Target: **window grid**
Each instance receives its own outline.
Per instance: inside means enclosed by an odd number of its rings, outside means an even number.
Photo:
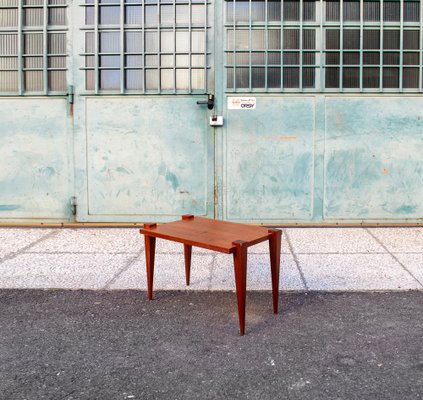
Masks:
[[[207,9],[210,5],[209,0],[87,0],[81,5],[85,10],[85,50],[81,54],[85,59],[84,69],[86,78],[86,92],[102,93],[106,92],[135,93],[205,93],[207,89],[207,75],[210,68],[207,62],[209,54],[207,50],[207,33],[210,28],[207,22]],[[115,35],[119,44],[106,51],[103,47],[115,40]],[[108,39],[104,34],[109,34]]]
[[[67,24],[66,20],[67,0],[0,0],[0,94],[20,95],[29,94],[53,95],[57,94],[62,95],[66,92],[66,60],[67,56],[66,41]]]
[[[423,28],[423,12],[421,2],[416,0],[354,0],[344,1],[315,0],[283,1],[225,0],[226,44],[225,50],[226,90],[230,92],[280,92],[287,91],[302,92],[422,92]],[[280,38],[280,46],[276,48],[269,43],[270,35],[276,31]],[[377,46],[368,44],[372,39],[372,31],[378,32]],[[279,64],[271,63],[270,56],[280,60]],[[260,52],[265,59],[256,63]],[[330,45],[336,35],[337,46]],[[248,65],[245,61],[244,53],[248,53]],[[275,80],[275,70],[279,71],[279,78]],[[248,35],[248,43],[244,40]],[[378,62],[374,57],[377,53]]]

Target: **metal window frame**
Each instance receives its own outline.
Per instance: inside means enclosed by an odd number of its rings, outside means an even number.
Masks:
[[[17,9],[18,19],[16,27],[0,27],[0,35],[5,34],[16,34],[18,42],[17,51],[17,55],[18,63],[16,71],[18,75],[18,87],[17,91],[0,91],[0,97],[7,96],[62,96],[67,94],[67,82],[65,82],[65,89],[61,91],[57,91],[49,90],[49,71],[68,71],[67,63],[65,68],[53,67],[48,67],[48,61],[50,56],[57,56],[66,58],[70,57],[66,48],[65,53],[57,54],[49,53],[48,48],[48,39],[50,33],[61,33],[67,35],[69,30],[68,24],[64,25],[49,25],[48,21],[50,9],[59,8],[65,9],[66,20],[68,20],[67,11],[69,7],[68,3],[58,4],[49,4],[49,0],[42,0],[42,4],[26,5],[23,0],[18,0],[16,5],[10,6],[0,6],[0,9]],[[24,36],[29,33],[38,33],[42,34],[43,51],[40,57],[42,57],[42,68],[26,68],[24,65],[24,59],[27,55],[24,54]],[[24,75],[26,71],[38,71],[42,71],[43,79],[43,89],[38,91],[30,91],[25,89]],[[43,24],[38,26],[28,26],[24,24],[24,9],[42,9],[43,17]]]

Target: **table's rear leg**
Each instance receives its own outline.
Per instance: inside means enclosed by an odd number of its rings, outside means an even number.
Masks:
[[[145,244],[146,266],[147,279],[148,291],[148,296],[149,300],[152,300],[153,294],[153,282],[154,270],[155,252],[156,238],[154,237],[145,235]]]
[[[247,266],[247,251],[248,247],[246,245],[247,242],[241,241],[236,241],[232,243],[237,247],[234,254],[234,264],[235,278],[237,299],[239,319],[240,331],[240,336],[244,335],[245,331],[245,319],[246,297],[246,288]]]
[[[186,285],[189,286],[190,284],[190,277],[191,261],[192,251],[192,247],[193,246],[184,244],[184,253],[185,265],[186,281]]]
[[[279,287],[280,265],[281,241],[281,230],[274,229],[270,229],[269,232],[271,235],[269,239],[269,248],[271,267],[272,286],[273,302],[273,310],[276,315],[278,312],[278,305]]]

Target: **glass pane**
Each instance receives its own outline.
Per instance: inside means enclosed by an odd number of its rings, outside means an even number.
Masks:
[[[93,70],[87,70],[86,69],[85,74],[86,90],[94,90],[95,84],[95,74]]]
[[[18,10],[16,9],[0,9],[0,27],[17,27],[18,23]]]
[[[145,58],[145,66],[150,67],[158,67],[158,55],[146,55]]]
[[[191,63],[192,67],[204,67],[206,63],[205,62],[205,56],[203,55],[192,55],[191,58]]]
[[[119,68],[120,66],[120,56],[116,55],[118,56],[100,56],[99,59],[99,66],[102,67],[110,67]]]
[[[340,2],[338,1],[326,1],[324,2],[326,10],[325,14],[326,20],[327,21],[339,21],[340,19]]]
[[[268,49],[281,49],[281,32],[278,28],[278,30],[269,30],[268,33]]]
[[[236,87],[239,88],[248,88],[249,86],[249,68],[237,68],[236,71]]]
[[[16,71],[0,71],[0,91],[17,91],[18,89],[18,72]]]
[[[145,6],[145,25],[148,26],[157,26],[158,24],[158,19],[157,6],[153,6],[149,5],[147,6]]]
[[[251,56],[251,64],[254,65],[264,65],[266,64],[265,53],[259,52],[261,53],[252,53]],[[249,65],[248,61],[245,64]]]
[[[17,34],[0,34],[0,55],[17,55],[18,51],[17,46],[18,48],[18,38]]]
[[[268,88],[280,88],[281,86],[281,69],[279,68],[268,68],[267,79],[267,84]]]
[[[39,33],[30,34],[28,34],[30,33],[24,34],[24,54],[33,55],[42,55],[43,53],[43,34]]]
[[[190,46],[189,39],[189,32],[187,31],[177,31],[176,34],[176,51],[179,52],[188,52],[190,51],[189,44]],[[194,49],[192,51],[196,52]],[[198,52],[198,47],[197,50]]]
[[[252,49],[265,49],[265,31],[263,30],[253,30],[251,33],[251,43]],[[277,37],[276,40],[278,40]]]
[[[168,90],[172,90],[174,87],[174,81],[173,70],[171,69],[162,69],[160,73],[161,73],[161,81],[160,83],[161,89]]]
[[[100,73],[100,88],[103,89],[109,90],[120,89],[120,71],[118,70],[101,70]]]
[[[343,87],[346,88],[359,88],[359,68],[349,68],[345,67],[347,68],[343,68]]]
[[[176,8],[176,23],[179,24],[189,24],[189,10],[188,5],[177,5]],[[173,24],[173,10],[172,13],[171,21]]]
[[[18,68],[18,58],[16,57],[0,57],[0,70],[13,70],[13,69],[17,70]]]
[[[303,49],[315,49],[316,47],[316,33],[315,29],[305,29],[303,32]]]
[[[303,65],[315,65],[316,60],[315,53],[307,52],[305,53],[303,53]]]
[[[48,57],[48,67],[51,68],[66,68],[66,57],[50,57],[52,56]]]
[[[379,21],[380,19],[380,2],[378,1],[365,1],[364,4],[364,21]]]
[[[380,63],[380,53],[378,52],[369,52],[363,54],[363,64],[366,65],[379,65]]]
[[[168,25],[173,25],[173,19],[174,21],[173,12],[173,6],[171,5],[161,5],[160,8],[160,14],[161,24]]]
[[[162,31],[161,33],[161,37],[160,46],[161,52],[174,52],[174,35],[172,31]]]
[[[339,68],[326,68],[325,73],[325,87],[328,88],[339,88]]]
[[[268,1],[268,21],[271,22],[277,22],[281,21],[281,2],[279,1]]]
[[[363,88],[379,88],[379,68],[363,68]]]
[[[315,88],[315,68],[303,68],[302,72],[303,74],[302,82],[303,88]]]
[[[49,8],[48,11],[48,24],[51,25],[66,25],[66,9],[64,8]]]
[[[37,68],[35,69],[43,68],[43,57],[24,57],[24,67],[27,68],[32,68],[30,69]]]
[[[283,73],[283,87],[286,88],[299,88],[299,68],[284,68]]]
[[[386,65],[399,65],[399,59],[400,61],[399,52],[384,52],[383,57],[383,64]]]
[[[404,68],[403,71],[403,87],[406,88],[418,88],[419,82],[419,69],[417,68]]]
[[[264,21],[265,19],[265,2],[261,1],[253,1],[255,2],[251,2],[251,20],[254,22],[260,21]]]
[[[48,53],[51,54],[66,54],[66,34],[62,33],[48,33]]]
[[[205,32],[203,31],[192,31],[191,34],[191,39],[192,47],[191,51],[194,53],[204,53],[206,49],[205,48]],[[178,38],[177,45],[177,51],[182,51],[179,50],[180,42],[179,44],[178,34],[177,36],[177,40]],[[187,42],[187,46],[183,46],[186,48],[188,47],[188,43]]]
[[[286,49],[298,49],[300,48],[300,44],[299,40],[300,36],[299,33],[301,32],[297,29],[286,29],[285,31],[284,29],[283,42],[283,48]]]
[[[85,10],[85,24],[88,25],[93,25],[94,23],[94,7],[86,7]]]
[[[343,4],[343,13],[344,21],[359,21],[360,19],[360,2],[358,1],[344,1]]]
[[[337,53],[326,53],[326,64],[329,65],[339,65],[340,63],[340,53],[336,52]]]
[[[403,33],[403,48],[407,50],[418,50],[419,48],[419,31],[417,30],[405,30]]]
[[[384,21],[399,21],[400,19],[400,2],[398,1],[384,1],[383,8],[383,15]]]
[[[412,53],[404,53],[403,56],[403,64],[406,65],[418,65],[419,63],[419,53],[415,52],[410,52]]]
[[[373,29],[363,30],[363,49],[379,49],[380,47],[380,31],[378,30]]]
[[[281,63],[281,53],[277,52],[269,52],[268,55],[268,64],[271,65],[280,65]]]
[[[310,1],[306,0],[303,3],[303,21],[315,21],[316,19],[316,2],[313,0]]]
[[[196,24],[205,25],[205,6],[203,5],[192,5],[191,12],[191,14],[192,24]]]
[[[95,57],[93,56],[86,56],[85,59],[85,67],[93,68],[95,65]]]
[[[43,89],[43,71],[25,71],[24,74],[24,87],[26,91],[42,91]]]
[[[126,6],[125,9],[125,23],[129,25],[141,25],[142,23],[142,7],[140,6]]]
[[[41,8],[27,8],[23,10],[24,19],[23,24],[27,26],[42,26],[44,21],[43,14],[43,9]]]
[[[343,39],[343,48],[346,49],[359,49],[360,47],[360,31],[358,30],[344,30]]]
[[[100,36],[99,51],[99,52],[106,53],[115,53],[120,51],[120,42],[119,38],[120,36],[119,32],[102,32],[98,35]]]
[[[187,90],[189,89],[189,83],[190,76],[189,69],[180,69],[176,70],[176,89]]]
[[[383,48],[386,49],[399,49],[400,43],[400,34],[399,36],[400,31],[398,30],[384,30],[383,33]]]
[[[85,35],[85,52],[88,53],[94,53],[94,33],[92,32],[86,32]]]
[[[204,69],[192,69],[191,72],[191,88],[194,90],[204,90],[205,88],[205,73]]]
[[[417,22],[419,21],[420,9],[420,2],[418,1],[405,1],[404,4],[404,21],[407,22]]]
[[[129,53],[139,53],[143,51],[143,46],[142,33],[140,32],[134,32],[130,31],[125,33],[125,51]]]
[[[148,52],[158,52],[158,37],[157,32],[154,32],[149,31],[145,32],[145,51]]]
[[[232,89],[234,87],[234,83],[233,74],[234,68],[229,68],[228,67],[226,76],[227,78],[227,82],[226,86],[228,89]]]
[[[327,29],[326,32],[326,44],[325,48],[328,49],[340,49],[340,33],[339,29]]]
[[[252,81],[251,84],[252,88],[264,88],[265,86],[265,68],[252,68],[252,78],[251,76]]]
[[[165,67],[173,67],[174,65],[174,56],[172,55],[161,55],[160,60],[160,66]],[[177,60],[178,60],[178,57],[188,57],[186,56],[176,56]],[[184,65],[179,65],[182,66],[186,66]]]
[[[132,55],[133,56],[125,56],[125,66],[128,67],[138,67],[138,68],[142,67],[142,61],[143,57],[140,55],[136,56]]]
[[[126,70],[125,73],[125,85],[126,89],[131,90],[142,90],[143,88],[143,75],[141,70]]]
[[[49,90],[52,91],[65,91],[66,89],[66,71],[49,71],[48,74]]]
[[[344,52],[343,55],[343,64],[346,65],[359,65],[360,63],[360,53],[356,52]]]
[[[383,68],[383,87],[386,88],[399,88],[399,68]]]
[[[284,21],[299,21],[300,13],[300,3],[299,1],[285,0],[283,3],[283,9]]]
[[[290,53],[284,52],[283,55],[283,64],[286,65],[299,65],[299,52],[288,52]]]
[[[120,6],[100,6],[99,24],[106,25],[115,25],[119,24],[120,20]]]
[[[189,59],[190,61],[189,55],[176,55],[176,66],[179,67],[189,67]],[[165,60],[167,61],[166,65],[162,64],[164,63],[160,64],[163,66],[173,66],[173,56],[169,56],[169,60]],[[162,60],[163,62],[163,58],[162,56]]]

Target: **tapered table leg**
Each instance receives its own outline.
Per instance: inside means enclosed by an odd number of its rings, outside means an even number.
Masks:
[[[281,241],[281,230],[272,229],[268,231],[271,235],[269,241],[269,248],[271,267],[272,286],[273,304],[273,310],[276,315],[278,312],[278,305],[279,287],[280,265]]]
[[[186,285],[189,286],[190,282],[190,275],[191,263],[192,247],[193,246],[184,244],[184,253],[185,265],[186,281]]]
[[[151,301],[153,297],[153,282],[154,270],[155,252],[156,238],[154,237],[145,235],[145,244],[146,266],[147,279],[148,289],[148,297]]]
[[[234,253],[234,267],[237,299],[239,320],[240,330],[240,336],[244,335],[245,331],[245,320],[246,298],[246,288],[247,266],[247,249],[248,247],[244,241],[236,241],[232,243],[237,247]]]

